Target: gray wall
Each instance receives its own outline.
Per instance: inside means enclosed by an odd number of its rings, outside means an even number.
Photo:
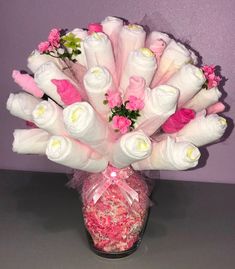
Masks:
[[[12,69],[26,70],[26,60],[28,55],[40,41],[46,38],[49,30],[53,27],[58,27],[71,29],[77,27],[86,27],[88,23],[102,20],[106,15],[113,15],[127,18],[132,22],[147,22],[156,29],[173,33],[175,37],[187,42],[202,55],[204,63],[221,65],[222,69],[222,74],[228,78],[223,90],[227,93],[226,102],[231,108],[223,115],[234,118],[235,114],[234,101],[235,97],[234,54],[235,43],[234,36],[235,0],[209,0],[205,1],[183,0],[179,1],[173,0],[164,1],[150,0],[127,0],[123,1],[105,0],[66,0],[44,0],[10,0],[6,1],[0,0],[0,29],[1,36],[0,47],[1,51],[0,64],[1,87],[0,110],[1,127],[0,132],[0,168],[5,169],[48,171],[55,171],[62,172],[68,170],[64,167],[53,164],[43,157],[18,155],[11,152],[12,134],[14,128],[24,128],[24,123],[20,120],[13,117],[5,110],[5,103],[10,92],[16,92],[20,90],[11,79]],[[235,149],[235,135],[234,131],[229,137],[233,125],[230,120],[230,126],[227,140],[221,143],[207,147],[203,153],[205,157],[199,169],[185,172],[162,172],[161,177],[170,179],[204,181],[231,182],[235,183],[235,167],[234,163]]]

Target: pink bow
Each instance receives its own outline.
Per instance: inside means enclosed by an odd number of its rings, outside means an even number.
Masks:
[[[97,183],[92,186],[88,191],[86,195],[87,200],[91,200],[92,199],[94,203],[95,204],[110,186],[114,184],[118,186],[127,200],[130,205],[136,200],[138,202],[139,200],[138,193],[127,184],[125,180],[133,174],[133,170],[130,168],[118,169],[114,167],[110,166],[108,166],[108,168],[103,172],[99,175],[103,178],[102,179],[97,181]]]

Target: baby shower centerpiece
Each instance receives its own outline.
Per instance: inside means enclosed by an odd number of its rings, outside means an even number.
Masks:
[[[199,66],[194,52],[162,32],[154,31],[147,33],[141,25],[127,23],[117,17],[107,17],[100,23],[93,23],[88,26],[88,30],[77,28],[69,32],[59,29],[52,29],[46,41],[41,42],[28,58],[28,67],[33,75],[14,70],[12,76],[15,81],[24,91],[16,94],[11,93],[7,102],[7,108],[11,114],[26,121],[30,128],[14,130],[13,151],[22,154],[37,154],[46,155],[49,160],[74,169],[73,179],[67,184],[80,192],[82,197],[84,222],[92,245],[97,254],[109,257],[122,257],[134,251],[139,244],[145,227],[148,211],[151,188],[140,171],[147,170],[186,170],[197,166],[200,156],[200,147],[218,141],[223,135],[227,126],[225,119],[217,114],[225,109],[220,101],[221,93],[218,88],[221,79],[214,66]]]

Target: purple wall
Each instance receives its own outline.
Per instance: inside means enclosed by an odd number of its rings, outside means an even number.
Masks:
[[[1,55],[0,62],[1,94],[0,116],[1,122],[0,139],[0,168],[7,169],[46,171],[67,171],[64,167],[53,164],[43,157],[18,155],[11,152],[12,134],[14,128],[24,128],[23,122],[11,116],[5,109],[5,103],[10,92],[16,92],[20,90],[11,79],[11,69],[26,69],[26,61],[27,57],[40,41],[45,39],[49,30],[53,27],[58,27],[72,29],[76,27],[85,27],[90,22],[101,21],[106,15],[113,15],[126,18],[133,22],[139,22],[143,20],[151,23],[155,29],[170,32],[176,37],[184,41],[189,41],[192,47],[199,51],[203,58],[204,63],[221,65],[222,69],[222,74],[228,78],[224,89],[227,93],[226,102],[231,109],[223,115],[235,118],[235,110],[234,106],[235,94],[234,90],[235,80],[233,73],[235,59],[234,55],[235,41],[234,31],[235,23],[235,1],[227,0],[220,1],[210,0],[205,1],[183,0],[156,1],[152,0],[127,0],[123,1],[105,0],[94,1],[88,0],[81,1],[71,0],[67,1],[61,0],[49,0],[45,1],[39,0],[23,0],[17,1],[9,0],[0,2],[0,28],[1,36],[0,47]],[[228,182],[235,183],[235,167],[234,163],[235,149],[235,132],[233,132],[225,142],[208,147],[205,156],[210,155],[205,166],[194,171],[180,172],[161,172],[161,178],[184,180]]]

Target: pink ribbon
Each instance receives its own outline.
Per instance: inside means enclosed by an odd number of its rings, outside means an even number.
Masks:
[[[108,166],[108,168],[103,172],[99,175],[103,178],[101,180],[97,180],[97,183],[92,186],[88,191],[86,195],[87,200],[93,200],[94,204],[98,201],[101,197],[111,185],[117,185],[120,189],[122,193],[127,200],[130,205],[135,201],[139,201],[138,193],[127,184],[125,180],[129,177],[134,173],[132,169],[130,168],[118,169],[114,167],[110,166]]]

